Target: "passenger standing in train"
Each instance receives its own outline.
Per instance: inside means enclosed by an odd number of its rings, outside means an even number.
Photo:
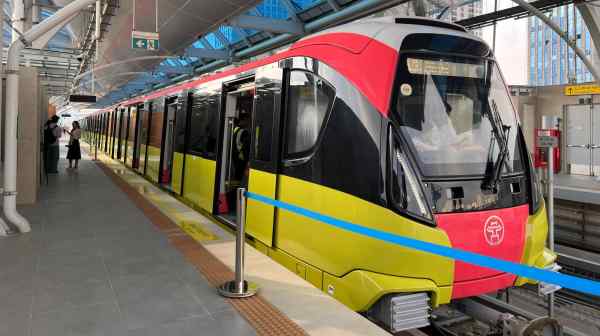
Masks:
[[[68,148],[67,158],[69,162],[69,169],[78,169],[78,163],[81,158],[81,152],[80,147],[79,140],[81,136],[81,130],[78,121],[73,121],[71,131],[66,131],[69,133],[70,137]],[[73,168],[73,160],[75,164]]]
[[[59,116],[54,115],[46,122],[44,130],[44,151],[45,167],[46,173],[50,174],[54,174],[58,173],[58,164],[60,152],[59,145],[59,140],[63,132],[61,127],[58,126]]]
[[[234,151],[233,155],[234,169],[234,174],[235,180],[240,182],[241,186],[245,187],[244,182],[247,183],[245,178],[247,173],[247,169],[249,160],[250,144],[249,124],[248,119],[240,119],[238,126],[235,127],[233,137],[234,145],[233,147]]]

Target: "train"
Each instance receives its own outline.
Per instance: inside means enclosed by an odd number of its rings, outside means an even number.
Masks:
[[[540,268],[550,267],[557,257],[545,247],[548,231],[546,210],[520,123],[500,70],[489,45],[460,26],[439,20],[410,17],[388,17],[351,22],[304,37],[279,53],[132,97],[88,116],[82,121],[86,140],[101,144],[100,150],[197,209],[213,216],[224,224],[235,227],[235,192],[237,188],[365,227]],[[425,312],[455,300],[534,282],[514,275],[423,252],[346,231],[249,198],[246,213],[247,239],[258,249],[340,302],[395,331],[424,325],[430,316]]]

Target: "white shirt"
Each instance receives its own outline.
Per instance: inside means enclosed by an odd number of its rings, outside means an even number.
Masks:
[[[56,141],[49,145],[58,145],[60,137],[62,136],[63,130],[61,127],[54,123],[52,123],[47,126],[51,128],[54,127],[52,130],[53,134],[56,138]]]
[[[71,138],[71,140],[79,140],[81,136],[81,130],[79,129],[74,129],[76,130],[72,130],[70,134]]]

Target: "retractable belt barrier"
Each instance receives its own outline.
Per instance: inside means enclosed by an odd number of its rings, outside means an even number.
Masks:
[[[458,249],[448,247],[369,228],[338,219],[309,210],[287,203],[276,200],[251,192],[246,192],[245,197],[251,199],[333,226],[346,231],[409,248],[488,268],[494,269],[519,276],[564,287],[569,289],[594,295],[600,296],[600,282],[593,281],[577,277],[528,266]]]

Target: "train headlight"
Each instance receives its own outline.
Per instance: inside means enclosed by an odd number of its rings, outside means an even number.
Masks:
[[[389,148],[388,152],[389,164],[389,176],[388,180],[389,186],[389,198],[393,205],[396,209],[427,221],[433,221],[432,213],[421,187],[421,183],[411,165],[406,154],[402,151],[400,143],[394,136],[391,128],[389,134]]]
[[[414,202],[416,206],[414,207],[417,212],[417,214],[428,219],[431,219],[431,212],[430,212],[421,189],[414,174],[411,169],[404,154],[397,150],[395,150],[396,158],[400,165],[402,169],[402,173],[404,177],[404,182],[406,185],[404,186],[405,192],[405,199],[408,208],[408,203]]]

